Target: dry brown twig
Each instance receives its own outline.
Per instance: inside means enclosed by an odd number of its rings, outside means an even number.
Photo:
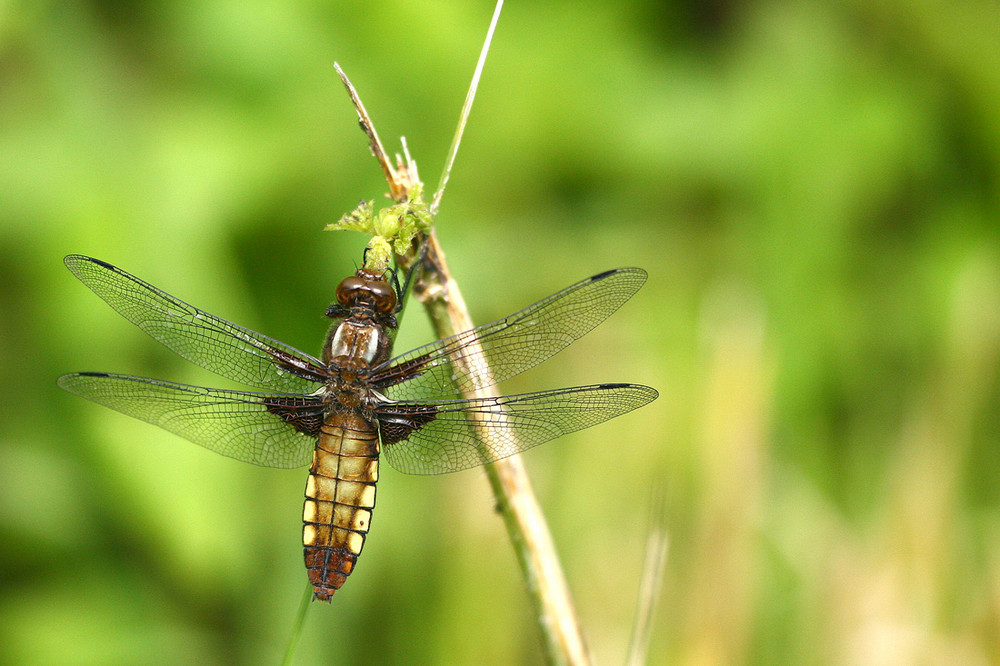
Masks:
[[[543,637],[545,655],[550,663],[585,664],[590,662],[566,583],[548,528],[520,456],[515,455],[484,467],[496,501],[496,506],[503,519],[518,559]],[[427,233],[428,248],[422,274],[413,292],[426,308],[438,337],[445,337],[474,327],[461,293],[448,268],[445,256],[432,227]],[[413,187],[419,185],[415,164],[407,153],[404,158],[397,156],[397,165],[393,167],[356,90],[338,65],[337,70],[357,110],[361,126],[368,137],[371,149],[383,170],[394,202],[406,202]],[[465,126],[502,4],[500,0],[497,5],[461,115],[442,178],[430,208],[432,215],[437,212]],[[396,258],[403,271],[411,267],[416,255],[416,251]],[[491,386],[463,396],[465,398],[499,396]],[[489,373],[489,367],[478,367],[477,372]]]

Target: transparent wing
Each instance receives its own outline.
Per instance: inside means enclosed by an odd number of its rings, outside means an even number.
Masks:
[[[551,357],[601,323],[623,305],[646,281],[647,273],[639,268],[619,268],[595,275],[562,290],[512,315],[415,349],[391,360],[386,367],[373,372],[372,383],[392,401],[417,401],[457,397],[472,390],[492,385],[529,369]],[[484,360],[491,371],[487,376],[468,370],[483,365]]]
[[[132,376],[101,373],[75,373],[59,377],[58,384],[64,389],[127,415],[154,424],[208,449],[238,460],[268,467],[293,468],[310,463],[316,440],[297,430],[296,426],[269,410],[277,407],[287,416],[294,409],[302,419],[309,414],[322,413],[322,404],[314,397],[212,389]]]
[[[69,255],[63,260],[73,274],[123,316],[162,344],[189,361],[229,379],[251,386],[277,392],[310,393],[316,388],[314,382],[322,381],[323,367],[320,361],[294,348],[201,310],[178,299],[116,267],[99,260],[79,255]]]
[[[435,474],[458,471],[498,460],[526,450],[567,433],[590,427],[648,404],[659,395],[653,388],[631,384],[601,384],[492,398],[421,403],[395,403],[382,406],[377,411],[380,422],[395,424],[396,443],[387,443],[383,432],[382,456],[394,469],[411,474]]]

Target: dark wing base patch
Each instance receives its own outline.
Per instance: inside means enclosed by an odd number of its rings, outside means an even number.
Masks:
[[[435,420],[439,410],[435,405],[398,404],[400,405],[387,405],[377,410],[376,415],[379,422],[380,434],[383,445],[391,445],[407,438],[419,429]]]
[[[261,401],[267,411],[277,416],[300,432],[310,437],[318,438],[323,424],[323,410],[322,403],[312,397],[290,397],[269,396]]]

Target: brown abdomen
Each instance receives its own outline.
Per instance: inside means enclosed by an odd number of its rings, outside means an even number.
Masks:
[[[358,416],[339,414],[330,417],[323,426],[317,443],[305,493],[303,540],[306,566],[310,581],[314,588],[314,599],[330,601],[333,593],[342,586],[352,571],[363,546],[370,525],[378,473],[378,440],[375,425]]]

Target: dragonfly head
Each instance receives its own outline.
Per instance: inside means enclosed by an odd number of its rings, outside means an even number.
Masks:
[[[363,268],[357,271],[355,275],[347,278],[341,282],[336,291],[337,302],[331,305],[327,310],[326,315],[331,318],[343,316],[353,308],[360,307],[372,308],[380,314],[386,315],[394,312],[397,302],[396,290],[388,283],[382,275]]]

